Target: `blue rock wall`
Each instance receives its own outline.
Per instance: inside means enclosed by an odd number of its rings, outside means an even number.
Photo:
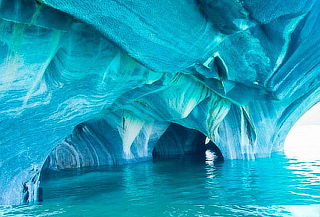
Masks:
[[[23,189],[27,187],[30,192],[29,203],[35,199],[39,173],[45,161],[53,150],[63,153],[71,152],[58,145],[72,142],[75,153],[85,153],[81,160],[69,159],[77,165],[89,165],[98,159],[103,159],[102,164],[125,160],[129,162],[149,158],[154,145],[172,122],[187,128],[197,130],[216,144],[226,159],[263,157],[281,149],[284,139],[291,127],[299,117],[320,99],[320,75],[319,71],[320,55],[320,2],[313,0],[277,0],[270,2],[259,0],[223,0],[219,1],[201,0],[165,0],[160,2],[148,0],[135,1],[73,0],[0,0],[0,154],[0,204],[20,204],[23,200]],[[117,157],[102,158],[105,153]],[[85,122],[81,129],[73,127]]]

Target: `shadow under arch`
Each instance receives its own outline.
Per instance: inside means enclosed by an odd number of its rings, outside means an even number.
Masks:
[[[222,154],[218,147],[202,133],[196,130],[187,128],[182,126],[178,124],[172,123],[165,132],[160,138],[154,148],[153,153],[153,159],[160,159],[173,158],[178,156],[191,155],[200,159],[205,158],[205,151],[209,150],[215,153],[216,160],[223,160]]]

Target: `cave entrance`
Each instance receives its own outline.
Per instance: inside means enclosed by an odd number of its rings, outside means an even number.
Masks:
[[[182,126],[178,124],[172,123],[164,133],[158,141],[154,148],[152,155],[154,160],[172,159],[181,157],[186,158],[191,158],[191,159],[209,163],[214,161],[223,160],[223,157],[219,149],[210,139],[200,132],[196,130],[187,128]]]
[[[291,129],[286,138],[284,145],[284,151],[285,155],[289,158],[301,159],[305,160],[320,159],[320,103],[317,103],[302,116],[295,124]]]

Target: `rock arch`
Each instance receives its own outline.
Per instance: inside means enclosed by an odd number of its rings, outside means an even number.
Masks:
[[[104,2],[48,0],[43,1],[3,0],[0,5],[0,23],[2,31],[0,37],[0,133],[0,204],[18,204],[22,202],[22,194],[26,186],[30,188],[50,151],[67,137],[79,123],[109,117],[108,124],[121,140],[123,151],[128,157],[141,151],[130,152],[134,138],[152,133],[159,135],[165,128],[165,124],[175,123],[200,132],[215,143],[225,158],[253,158],[270,155],[272,151],[280,149],[288,130],[300,115],[319,100],[320,29],[319,2],[314,0],[277,0],[271,4],[265,1],[241,1],[225,0],[217,2],[201,0],[195,1],[185,0],[181,2],[166,0],[160,4],[146,0],[137,2],[127,1],[108,1]]]

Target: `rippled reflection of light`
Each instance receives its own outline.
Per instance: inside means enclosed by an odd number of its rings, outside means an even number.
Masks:
[[[306,206],[286,206],[284,207],[289,213],[290,211],[290,216],[297,217],[320,217],[320,206],[318,205],[310,205]]]
[[[209,165],[213,165],[214,163],[215,158],[216,160],[216,156],[214,152],[210,150],[206,150],[205,154],[206,160],[206,164]]]

